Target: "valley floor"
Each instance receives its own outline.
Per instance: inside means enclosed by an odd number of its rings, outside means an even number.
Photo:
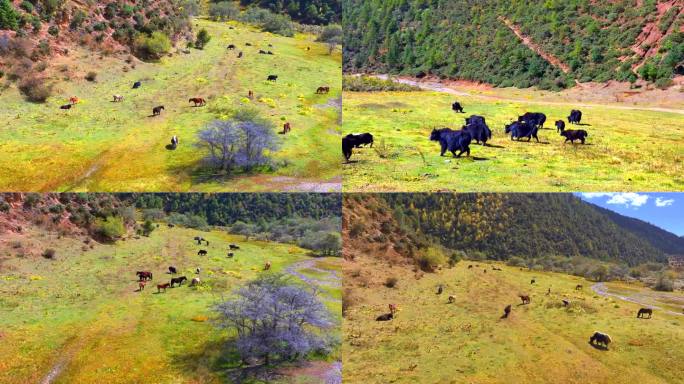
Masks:
[[[570,275],[532,271],[502,265],[463,261],[453,267],[417,279],[410,271],[366,262],[346,262],[345,269],[345,296],[349,291],[351,299],[343,321],[345,368],[345,382],[354,383],[683,383],[684,351],[680,346],[684,341],[684,318],[656,308],[652,319],[637,319],[636,314],[641,305],[593,293],[590,282]],[[594,347],[587,342],[594,331],[606,332],[614,339],[608,350]],[[399,311],[395,319],[387,322],[374,321],[377,316],[388,312],[388,303],[398,304]],[[397,288],[387,288],[381,284],[390,276],[398,277]],[[517,294],[530,294],[532,303],[523,306]],[[513,309],[508,319],[502,319],[504,307],[510,303]],[[437,287],[444,284],[444,293],[436,295]],[[645,288],[629,287],[650,296]],[[455,303],[448,304],[448,295],[455,296]],[[571,305],[564,308],[561,299],[569,300]],[[503,271],[491,270],[493,265],[499,266]],[[362,278],[346,278],[358,274],[360,270]],[[576,284],[583,284],[583,289],[575,290]],[[675,293],[679,300],[684,299],[681,293]]]
[[[30,236],[57,250],[57,260],[11,258],[3,260],[0,271],[0,384],[40,383],[217,383],[230,382],[230,373],[238,367],[234,353],[227,348],[230,332],[219,330],[213,322],[215,316],[212,308],[232,291],[261,272],[266,261],[272,262],[272,270],[288,274],[295,283],[319,286],[322,299],[336,320],[340,317],[341,294],[339,277],[340,261],[335,258],[311,258],[306,250],[290,245],[257,241],[245,241],[243,236],[233,236],[221,231],[204,232],[161,226],[148,237],[129,238],[114,245],[90,244],[37,232]],[[288,383],[320,382],[323,377],[336,370],[340,355],[336,352],[326,359],[299,366],[286,366],[278,382]],[[166,269],[170,264],[179,268],[179,276],[196,277],[195,268],[201,267],[202,286],[169,288],[166,293],[157,293],[156,285],[171,279]],[[154,278],[143,291],[138,292],[136,270],[152,270]],[[192,239],[199,235],[209,240],[208,256],[196,256],[199,248]],[[226,257],[226,248],[229,243],[238,243],[241,248],[232,259]],[[315,275],[311,280],[300,277]]]

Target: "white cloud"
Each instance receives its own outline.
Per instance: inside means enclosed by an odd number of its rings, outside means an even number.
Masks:
[[[605,203],[609,204],[622,205],[634,207],[640,207],[646,203],[650,198],[648,195],[635,193],[614,193],[610,195],[610,199]]]
[[[590,199],[602,197],[607,196],[611,196],[614,194],[612,193],[602,193],[589,192],[585,193],[582,193],[583,197]]]
[[[674,199],[666,199],[659,197],[657,197],[655,203],[656,206],[659,207],[666,207],[671,205],[674,203]]]

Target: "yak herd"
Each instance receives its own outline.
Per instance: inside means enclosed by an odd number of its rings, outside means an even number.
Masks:
[[[607,334],[595,330],[589,339],[589,344],[598,348],[607,350],[609,345],[613,339]],[[389,312],[380,315],[376,317],[375,321],[389,321],[395,319],[397,315],[397,305],[393,303],[389,303]],[[650,319],[653,314],[653,308],[640,308],[637,314],[637,318]],[[528,305],[532,302],[530,294],[518,294],[521,301],[521,305]],[[500,316],[500,319],[506,319],[510,317],[513,311],[512,305],[508,304],[504,309],[503,315]],[[436,295],[442,295],[444,292],[444,284],[439,284],[436,289]],[[562,307],[571,307],[571,301],[566,298],[561,299]],[[456,301],[456,295],[448,295],[447,304],[454,304]],[[501,268],[495,266],[491,267],[491,271],[503,271]],[[466,268],[473,270],[480,267],[479,265],[471,265]],[[582,290],[583,286],[579,283],[574,290]],[[536,279],[530,279],[530,285],[536,284]],[[546,294],[548,296],[552,293],[549,287]],[[487,272],[486,266],[482,273]]]
[[[485,117],[476,115],[465,118],[465,123],[459,131],[447,127],[432,129],[429,139],[440,143],[440,157],[448,151],[455,157],[459,157],[464,154],[470,156],[470,146],[472,142],[486,146],[488,140],[492,139],[492,131],[486,122]],[[505,125],[504,130],[505,134],[510,136],[511,140],[518,140],[526,139],[529,143],[533,138],[539,143],[538,130],[543,129],[547,118],[544,113],[534,112],[528,112],[521,116],[518,116],[517,120]],[[352,133],[342,137],[342,151],[346,161],[349,162],[354,149],[368,144],[372,147],[374,136],[370,133]],[[555,122],[557,133],[565,139],[564,143],[569,141],[574,144],[577,140],[584,145],[588,134],[586,130],[578,129],[567,129],[564,120],[559,120]],[[572,110],[567,118],[570,124],[581,124],[582,112],[578,110]],[[457,101],[451,105],[452,112],[465,113],[462,105]]]
[[[166,274],[171,275],[171,279],[167,282],[156,284],[157,293],[165,293],[167,288],[181,287],[189,279],[185,276],[177,276],[179,269],[175,266],[169,266]],[[153,280],[153,273],[150,271],[136,271],[138,287],[138,292],[142,292],[147,284],[149,282]],[[192,278],[190,282],[190,287],[202,285],[200,277],[202,270],[200,267],[196,267],[194,272],[197,276]],[[235,254],[233,251],[240,250],[240,246],[236,244],[229,244],[227,251],[227,258],[233,258]],[[193,240],[199,245],[209,246],[209,241],[197,235]],[[197,253],[198,256],[208,256],[208,250],[204,249],[199,249]],[[266,261],[263,268],[266,271],[271,269],[271,261]]]

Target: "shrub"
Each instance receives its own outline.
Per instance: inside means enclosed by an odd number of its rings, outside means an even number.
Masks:
[[[507,261],[507,265],[517,267],[524,267],[527,265],[525,260],[522,258],[517,256],[513,256]]]
[[[121,237],[125,234],[125,228],[123,220],[124,219],[120,217],[110,216],[104,219],[97,219],[94,225],[93,232],[107,241],[113,241]]]
[[[53,36],[58,36],[59,34],[59,29],[57,26],[53,25],[48,28],[48,33]]]
[[[363,232],[365,228],[363,223],[360,223],[359,222],[352,224],[352,225],[350,229],[350,236],[352,237],[356,237]]]
[[[86,80],[92,82],[96,81],[97,75],[97,73],[93,71],[89,71],[85,77]]]
[[[0,29],[16,30],[19,25],[19,15],[14,8],[10,0],[0,0]]]
[[[56,252],[54,249],[50,248],[47,249],[46,248],[42,254],[43,257],[47,259],[54,259],[55,255],[56,257]]]
[[[135,39],[134,44],[134,48],[140,58],[146,59],[157,60],[170,51],[172,45],[170,39],[163,33],[155,30],[150,37],[144,34],[139,34]]]
[[[398,282],[398,278],[394,277],[388,277],[385,282],[385,286],[388,288],[395,288]]]
[[[658,278],[654,287],[655,290],[659,291],[663,291],[672,292],[674,289],[674,284],[672,280],[665,274],[660,274]]]
[[[41,78],[29,75],[29,77],[23,80],[19,85],[19,89],[24,95],[28,101],[33,102],[41,103],[46,101],[51,94],[51,87],[45,84],[45,80]]]
[[[195,47],[198,49],[203,49],[207,43],[211,40],[211,36],[209,34],[206,29],[202,29],[198,32],[195,43]]]
[[[228,1],[222,1],[215,3],[211,4],[209,10],[209,14],[212,19],[216,21],[222,21],[228,19],[234,19],[238,16],[240,12],[238,6],[234,2]]]
[[[343,90],[354,92],[382,92],[395,91],[399,92],[420,91],[421,88],[410,85],[398,83],[391,80],[385,80],[369,76],[343,76]]]
[[[437,267],[445,262],[446,258],[441,250],[434,247],[430,247],[421,253],[418,257],[417,261],[419,266],[423,271],[428,272],[433,272]]]
[[[30,2],[25,0],[20,4],[20,7],[28,13],[32,13],[34,9],[34,5]]]

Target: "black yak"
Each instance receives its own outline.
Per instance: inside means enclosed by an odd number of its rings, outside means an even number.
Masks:
[[[134,83],[132,88],[135,89],[137,89],[141,87],[142,83],[139,81],[138,81]]]
[[[169,266],[168,269],[171,274],[176,274],[177,272],[177,271],[176,267],[172,266]]]
[[[606,334],[596,331],[590,338],[589,343],[593,345],[603,345],[607,349],[609,345],[612,341],[611,337],[607,334]]]
[[[277,75],[270,75],[267,77],[267,81],[271,81],[273,82],[277,81],[278,77]]]
[[[500,318],[504,318],[504,319],[509,317],[512,307],[510,304],[505,307],[503,316]]]
[[[525,122],[533,125],[539,128],[543,128],[543,126],[546,120],[546,115],[542,113],[527,112],[522,116],[518,116],[518,122]]]
[[[158,106],[153,108],[153,116],[158,116],[162,113],[160,112],[165,109],[164,106]]]
[[[205,250],[199,250],[197,254],[199,256],[205,256],[209,253]]]
[[[357,148],[370,144],[370,147],[373,147],[374,139],[372,134],[368,133],[360,133],[358,134],[348,134],[347,137],[354,137],[355,139],[355,147]]]
[[[454,157],[460,157],[464,152],[470,157],[470,150],[469,146],[472,139],[471,134],[463,130],[459,131],[455,131],[448,128],[443,128],[439,129],[433,129],[430,138],[431,141],[440,141],[441,151],[440,156],[444,156],[444,154],[448,149]],[[457,149],[459,151],[458,156],[456,153]]]
[[[517,139],[519,142],[521,138],[527,137],[529,142],[533,136],[538,143],[539,141],[537,134],[538,130],[538,127],[532,124],[525,122],[514,122],[505,126],[505,133],[511,133],[511,140]]]
[[[650,308],[642,308],[638,310],[637,318],[645,318],[645,315],[648,315],[649,320],[652,316],[653,310]]]
[[[575,139],[576,140],[580,140],[583,145],[588,134],[587,131],[583,130],[565,130],[560,133],[560,135],[566,137],[565,142],[570,141],[574,144]]]
[[[468,132],[475,141],[479,144],[486,145],[487,140],[491,139],[492,133],[489,127],[484,123],[484,118],[482,121],[478,120],[473,121],[471,118],[471,122],[462,128],[464,130]]]
[[[572,110],[569,115],[568,118],[569,123],[574,124],[580,124],[582,117],[582,112],[579,110]]]
[[[565,127],[565,122],[562,120],[557,120],[555,123],[556,129],[557,127],[557,132],[560,132],[564,131]]]
[[[463,113],[464,113],[462,105],[457,101],[452,104],[452,109],[454,112]]]
[[[466,125],[476,123],[481,123],[486,125],[486,122],[484,116],[474,115],[469,116],[471,117],[465,118],[465,121]]]

